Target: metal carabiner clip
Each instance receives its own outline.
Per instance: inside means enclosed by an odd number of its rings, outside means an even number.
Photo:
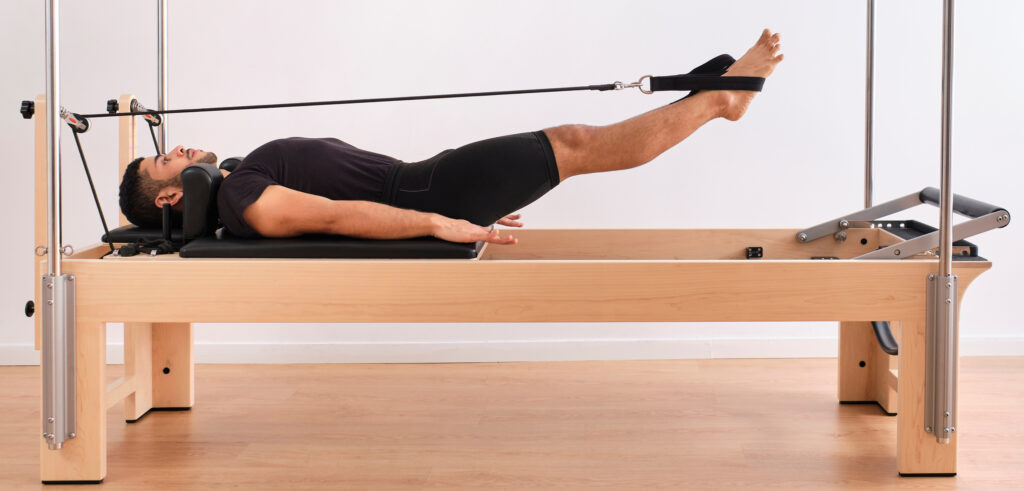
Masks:
[[[649,80],[653,77],[650,75],[643,75],[638,81],[630,83],[624,83],[620,81],[614,82],[614,90],[621,90],[629,88],[638,88],[642,93],[647,94],[652,94],[654,91],[644,87],[645,80]]]

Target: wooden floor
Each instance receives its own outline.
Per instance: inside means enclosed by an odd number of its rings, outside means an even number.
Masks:
[[[884,416],[876,405],[839,405],[836,401],[836,360],[706,360],[394,365],[204,365],[197,367],[196,407],[189,412],[152,412],[135,425],[122,424],[121,404],[109,412],[109,472],[100,489],[176,490],[181,489],[517,489],[601,487],[607,489],[1024,489],[1024,383],[1024,358],[966,358],[962,361],[959,476],[952,478],[899,478],[895,466],[895,418]],[[39,367],[0,367],[0,489],[61,489],[67,486],[43,486],[38,482]]]

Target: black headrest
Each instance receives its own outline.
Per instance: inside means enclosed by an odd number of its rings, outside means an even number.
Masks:
[[[181,174],[184,195],[183,218],[183,238],[186,242],[195,238],[213,234],[218,227],[217,191],[224,175],[212,164],[197,164],[185,168]]]

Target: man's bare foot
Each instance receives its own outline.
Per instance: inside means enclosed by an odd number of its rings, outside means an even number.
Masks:
[[[755,44],[739,59],[735,62],[723,76],[741,76],[768,77],[773,71],[777,64],[783,60],[784,55],[779,53],[781,35],[777,33],[771,33],[770,29],[765,29]],[[735,121],[741,118],[758,92],[750,91],[720,91],[724,106],[722,117],[731,121]]]

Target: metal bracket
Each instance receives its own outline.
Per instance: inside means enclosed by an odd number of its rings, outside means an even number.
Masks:
[[[802,231],[797,234],[797,240],[802,243],[809,242],[830,235],[839,240],[839,232],[843,232],[847,228],[854,227],[855,223],[859,225],[863,222],[879,219],[921,204],[918,192],[909,195],[861,210],[839,218],[835,220],[831,220]]]
[[[924,430],[935,435],[939,443],[948,443],[956,427],[957,371],[958,349],[958,278],[953,273],[944,277],[933,274],[928,276],[927,295],[925,379],[925,395]]]
[[[930,233],[855,257],[854,259],[900,259],[910,257],[930,250],[939,247],[939,230]],[[1003,227],[1009,222],[1010,216],[1007,212],[1001,210],[996,212],[955,225],[952,231],[952,241],[956,241],[997,228]]]
[[[75,275],[65,274],[60,276],[44,275],[41,282],[42,315],[42,367],[43,389],[42,428],[43,436],[51,450],[60,449],[63,442],[76,436],[77,427],[76,412],[76,336]]]

